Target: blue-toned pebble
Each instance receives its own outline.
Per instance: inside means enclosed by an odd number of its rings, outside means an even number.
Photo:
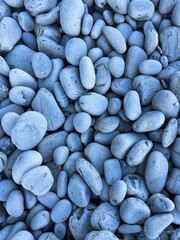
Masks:
[[[167,90],[162,90],[155,94],[155,95],[152,100],[152,106],[154,110],[156,110],[160,111],[164,114],[167,119],[172,118],[174,117],[175,119],[178,115],[179,111],[179,102],[177,98],[171,91]]]
[[[69,100],[62,87],[60,82],[54,82],[53,87],[53,92],[57,102],[60,106],[61,107],[67,108],[66,107],[68,106],[69,102]]]
[[[168,58],[167,57],[163,55],[162,57],[161,55],[160,61],[162,65],[163,68],[167,68],[168,66]]]
[[[18,22],[20,26],[22,29],[23,30],[26,32],[30,32],[34,30],[34,21],[31,15],[27,12],[25,11],[23,11],[19,13],[18,16]]]
[[[53,159],[56,165],[63,165],[66,161],[69,155],[69,151],[68,147],[64,146],[60,146],[58,147],[57,147],[53,153]]]
[[[74,174],[70,179],[69,181],[68,188],[68,196],[71,201],[76,205],[79,207],[83,207],[83,208],[88,206],[90,199],[91,194],[90,190],[87,185],[84,181],[78,174]]]
[[[27,150],[33,148],[41,141],[45,134],[47,129],[47,122],[44,116],[40,113],[33,111],[28,111],[30,112],[23,113],[19,118],[11,133],[11,139],[18,149],[23,150]]]
[[[31,49],[35,51],[37,51],[37,44],[35,36],[31,33],[27,32],[23,32],[22,37],[22,39],[25,45]]]
[[[115,159],[109,159],[104,161],[104,176],[107,184],[112,185],[116,180],[120,180],[122,177],[122,171],[121,166],[119,160]]]
[[[3,240],[6,239],[13,226],[14,225],[6,225],[6,226],[2,228],[0,232],[0,236]]]
[[[109,101],[108,106],[108,112],[110,115],[114,115],[118,114],[119,110],[120,112],[121,107],[122,103],[121,105],[121,100],[119,98],[113,97],[115,98],[111,98]]]
[[[145,40],[144,44],[144,48],[148,56],[152,54],[156,49],[158,45],[159,40],[159,36],[152,22],[153,21],[146,21],[143,27],[144,29]]]
[[[94,40],[95,39],[99,38],[102,33],[103,33],[103,29],[106,25],[104,21],[105,20],[99,19],[93,24],[93,26],[91,32],[91,36]]]
[[[8,113],[4,114],[1,120],[1,124],[4,131],[7,135],[11,136],[11,134],[12,130],[19,118],[19,115],[17,113],[13,112],[6,112]]]
[[[111,83],[111,74],[109,70],[108,66],[110,59],[107,57],[103,57],[96,62],[94,66],[95,68],[96,76],[96,80],[94,90],[93,88],[94,92],[95,92],[103,95],[106,94],[110,87]]]
[[[53,208],[55,204],[59,201],[59,199],[55,193],[54,192],[50,192],[49,190],[49,192],[41,196],[38,196],[38,201],[48,208],[51,209]]]
[[[131,26],[133,30],[136,30],[137,28],[137,22],[128,15],[126,15],[125,19],[127,23]]]
[[[17,185],[10,179],[3,179],[5,180],[1,180],[0,183],[0,201],[7,201],[9,195],[12,191],[17,190]]]
[[[93,240],[117,240],[120,238],[117,238],[115,234],[114,235],[111,231],[103,230],[101,231],[92,231],[88,233],[84,239],[85,240],[92,240],[92,238],[94,238]]]
[[[168,191],[169,192],[172,194],[180,194],[180,187],[179,189],[180,183],[179,179],[180,177],[180,170],[177,168],[173,168],[171,169],[170,169],[166,184],[166,188]]]
[[[84,133],[90,128],[92,120],[90,115],[88,113],[82,112],[80,112],[76,114],[73,119],[73,124],[76,131],[80,133]]]
[[[37,15],[36,18],[36,24],[45,25],[50,25],[56,22],[59,18],[60,13],[60,9],[59,6],[54,7],[53,9],[46,13]]]
[[[59,198],[63,198],[66,194],[67,193],[68,177],[66,171],[62,171],[58,174],[57,181],[57,194]]]
[[[126,156],[126,162],[127,162],[129,166],[136,166],[141,164],[144,160],[148,154],[151,150],[153,146],[153,145],[152,141],[148,140],[140,140],[142,141],[138,141],[130,150]]]
[[[143,2],[140,0],[132,0],[129,5],[128,8],[128,15],[137,21],[143,21],[150,20],[152,17],[154,13],[155,9],[154,5],[151,1],[147,0],[144,0]]]
[[[39,166],[29,170],[23,175],[22,180],[22,186],[26,189],[30,191],[36,195],[39,196],[46,194],[51,188],[53,184],[54,180],[51,172],[49,168],[45,166]]]
[[[96,43],[95,45],[95,40],[93,39],[88,35],[89,36],[84,36],[83,39],[86,44],[87,48],[87,52],[91,50],[90,49],[95,47]]]
[[[64,59],[65,57],[65,53],[64,46],[63,46],[59,44],[55,41],[51,39],[51,38],[44,35],[40,35],[37,39],[37,43],[39,51],[44,53],[45,54],[50,58],[57,58]]]
[[[114,0],[107,0],[108,3],[111,8],[116,12],[120,14],[127,14],[128,6],[130,1],[128,0],[124,0],[120,2],[118,0],[112,1]]]
[[[163,213],[165,214],[157,214],[153,216],[148,218],[145,222],[144,225],[144,230],[145,236],[151,239],[154,239],[158,237],[163,230],[167,227],[173,222],[173,218],[172,214],[168,213]]]
[[[169,159],[171,154],[170,153],[170,149],[169,148],[165,148],[160,144],[154,144],[154,146],[152,150],[154,151],[158,151],[162,153],[166,158],[168,161]]]
[[[90,58],[86,56],[85,56],[83,57],[82,57],[79,64],[80,78],[82,85],[85,89],[89,90],[93,88],[95,84],[96,80],[95,74],[95,70],[92,62]]]
[[[158,129],[163,125],[165,121],[165,117],[163,113],[159,111],[150,111],[145,113],[133,124],[132,128],[133,127],[134,132],[141,132],[139,133],[153,131]]]
[[[0,173],[3,171],[7,164],[8,160],[6,154],[5,154],[2,152],[0,152]]]
[[[39,0],[36,2],[35,2],[32,0],[25,0],[24,3],[24,5],[27,11],[29,11],[32,16],[37,16],[37,15],[48,11],[52,9],[56,6],[57,2],[57,0],[52,0],[49,4],[49,1],[47,0]]]
[[[21,38],[22,37],[22,33],[21,29],[18,24],[13,18],[9,17],[5,17],[1,20],[0,25],[0,35],[2,36],[0,40],[0,50],[6,52],[10,52],[12,49]]]
[[[162,194],[158,193],[156,193],[152,195],[147,201],[147,203],[151,211],[155,213],[160,213],[171,212],[174,208],[175,206],[173,202],[168,198]]]
[[[1,74],[5,76],[9,76],[9,73],[10,69],[7,63],[3,57],[1,55],[0,57],[0,74]]]
[[[179,101],[180,99],[180,87],[179,89],[180,81],[180,71],[176,71],[170,78],[169,90],[173,92],[178,99]]]
[[[54,232],[59,239],[64,239],[66,234],[67,228],[65,221],[64,223],[56,223],[54,226]]]
[[[52,131],[56,130],[60,127],[61,127],[65,120],[64,114],[63,114],[54,97],[53,94],[46,89],[45,88],[41,88],[36,95],[36,96],[32,102],[32,106],[33,110],[37,111],[43,114],[47,121],[47,129],[48,131]]]
[[[22,230],[27,230],[27,227],[25,223],[21,221],[18,222],[12,226],[12,228],[10,230],[8,235],[6,239],[9,240],[11,240],[16,233]]]
[[[12,9],[9,4],[8,2],[10,1],[7,0],[3,1],[1,0],[1,4],[0,2],[1,7],[0,11],[1,13],[0,20],[4,19],[2,18],[5,17],[11,17],[12,13]],[[23,0],[21,0],[20,1],[23,5]],[[14,2],[15,1],[12,1],[12,5]]]
[[[120,79],[115,79],[112,81],[111,88],[113,92],[120,96],[125,96],[127,92],[130,92],[128,91],[132,90],[132,82],[133,84],[132,80],[131,80],[127,78],[118,78]]]
[[[76,114],[77,113],[71,113],[67,118],[64,124],[64,129],[65,131],[70,132],[74,130],[73,120]]]
[[[110,117],[106,117],[102,119],[99,119],[94,126],[95,129],[103,133],[110,133],[114,131],[118,127],[119,123],[119,118],[114,116],[108,116]]]
[[[80,81],[79,72],[78,68],[73,66],[68,66],[61,71],[59,77],[60,75],[60,80],[62,87],[66,94],[71,100],[75,100],[79,98],[85,91],[82,86]]]
[[[111,151],[114,156],[119,159],[124,159],[127,153],[134,144],[139,141],[143,139],[146,139],[146,136],[144,134],[130,133],[123,133],[116,136],[111,143]]]
[[[126,61],[125,74],[123,75],[127,78],[133,79],[138,75],[139,71],[139,66],[142,61],[147,60],[147,55],[145,51],[141,48],[137,46],[133,46],[129,48],[127,52]],[[134,56],[139,56],[136,58],[134,58]]]
[[[90,92],[86,94],[81,96],[79,99],[79,103],[82,110],[88,113],[93,116],[98,116],[105,112],[108,106],[108,102],[107,98],[100,94],[92,92]]]
[[[111,73],[115,78],[119,78],[123,75],[125,68],[125,63],[123,59],[124,58],[118,57],[112,57],[109,62],[109,69]]]
[[[143,178],[143,177],[140,176],[136,174],[130,174],[132,173],[128,174],[123,177],[123,181],[126,183],[127,187],[127,195],[136,197],[145,201],[148,199],[149,195],[148,188],[147,190],[146,184]]]
[[[53,153],[56,148],[60,146],[64,146],[66,142],[67,135],[68,135],[66,131],[61,131],[48,135],[45,137],[43,139],[39,144],[38,146],[38,150],[42,156],[44,162],[51,162],[49,161],[53,160]]]
[[[126,42],[127,42],[128,39],[130,35],[133,31],[132,27],[127,23],[122,23],[118,25],[117,28],[122,34]]]
[[[80,139],[81,137],[81,142],[82,142],[84,146],[86,146],[91,142],[93,141],[94,137],[94,129],[93,128],[89,128],[85,133],[82,133]]]
[[[72,36],[78,36],[80,32],[81,27],[81,23],[84,13],[84,6],[82,1],[80,0],[76,0],[72,2],[71,0],[66,0],[61,4],[60,9],[60,20],[61,26],[63,30],[67,35]],[[70,14],[67,15],[67,10]]]
[[[129,46],[137,46],[141,48],[143,48],[144,44],[144,34],[142,32],[138,31],[134,31],[129,35],[128,40],[128,42]]]
[[[156,60],[150,59],[143,61],[139,66],[139,70],[141,74],[148,75],[155,75],[159,73],[162,69],[162,66],[160,62]]]
[[[12,240],[25,240],[23,239],[30,240],[34,240],[34,237],[33,236],[29,231],[25,230],[20,230],[22,231],[18,231],[13,237]]]
[[[65,54],[67,61],[71,64],[75,66],[78,66],[80,61],[82,57],[87,55],[87,48],[86,44],[82,39],[78,38],[71,38],[67,43],[65,47]]]
[[[18,86],[11,88],[11,90],[9,92],[9,97],[12,102],[18,105],[23,106],[29,106],[31,103],[36,94],[34,90],[28,87],[22,86]]]
[[[138,233],[142,231],[142,227],[141,226],[136,224],[132,225],[128,224],[121,224],[119,228],[118,227],[118,232],[121,234],[134,234]]]
[[[61,223],[65,221],[66,221],[66,219],[70,216],[72,209],[72,205],[70,201],[66,199],[63,199],[61,200],[57,203],[55,205],[52,210],[51,214],[51,218],[53,221],[53,222],[57,223]]]
[[[121,180],[118,180],[114,182],[110,188],[109,193],[109,200],[112,205],[119,205],[124,199],[126,195],[127,191],[127,186],[125,182]]]
[[[83,35],[89,35],[91,31],[93,24],[93,18],[90,14],[86,13],[83,17],[82,23],[82,27],[81,31]]]
[[[167,56],[169,62],[172,62],[176,60],[180,57],[179,47],[179,43],[178,45],[175,43],[179,41],[179,35],[180,31],[179,27],[171,26],[170,27],[166,27],[162,33],[160,35],[161,48],[162,48],[163,55]]]
[[[171,19],[174,26],[180,27],[180,19],[179,15],[180,9],[180,2],[177,1],[177,6],[176,4],[172,12],[172,16]]]
[[[108,25],[113,26],[114,24],[114,17],[113,19],[114,15],[113,12],[109,10],[105,10],[104,12],[103,10],[103,15],[104,19],[107,24]]]
[[[104,35],[103,33],[97,40],[96,43],[98,48],[100,48],[103,52],[104,55],[107,55],[113,50],[111,46]]]
[[[9,195],[7,199],[6,206],[6,210],[10,216],[17,217],[21,216],[23,214],[24,208],[24,198],[22,192],[18,190],[13,190],[15,191],[12,191]]]
[[[112,157],[111,153],[109,149],[103,145],[93,142],[91,142],[91,143],[87,145],[84,151],[84,156],[85,154],[86,159],[88,159],[96,169],[99,173],[101,177],[102,176],[104,171],[103,167],[104,165],[104,161],[111,158]]]
[[[59,44],[61,38],[61,34],[58,28],[58,25],[54,24],[53,24],[50,26],[36,25],[35,30],[34,28],[37,39],[38,38],[42,36],[48,37],[44,39],[47,39],[45,40],[49,39],[53,40],[52,42]],[[62,46],[61,44],[60,46]],[[63,46],[64,48],[64,45]]]
[[[145,202],[140,199],[131,197],[132,198],[127,198],[127,199],[123,201],[120,207],[120,216],[123,221],[128,224],[139,224],[144,223],[145,219],[149,217],[151,213],[149,208],[146,204]]]
[[[111,205],[109,202],[103,202],[105,203],[101,203],[93,212],[91,216],[91,224],[94,230],[107,230],[113,232],[115,232],[119,226],[120,222],[119,213],[118,207],[116,206]]]
[[[88,53],[88,56],[92,61],[94,63],[99,59],[103,57],[103,52],[101,48],[95,47],[91,49],[90,49]]]
[[[137,92],[133,90],[131,91],[130,91],[125,95],[123,103],[124,103],[124,110],[127,117],[132,121],[136,120],[137,119],[141,116],[142,113],[140,101],[140,98]]]
[[[71,132],[68,136],[66,142],[67,146],[71,152],[73,152],[80,151],[82,148],[82,143],[81,143],[79,135],[77,133]]]
[[[163,89],[159,80],[154,77],[145,75],[139,75],[134,79],[132,83],[133,87],[134,90],[137,91],[140,97],[141,103],[142,105],[146,105],[151,103],[152,99],[157,92]]]
[[[12,87],[21,86],[23,86],[31,88],[34,90],[36,90],[37,86],[37,82],[35,80],[31,75],[24,71],[20,69],[16,68],[12,69],[9,73],[9,80]]]
[[[170,146],[174,141],[177,135],[178,125],[178,123],[176,119],[175,118],[171,118],[165,128],[162,134],[162,146],[166,148]]]
[[[83,153],[81,152],[75,152],[73,153],[69,156],[67,160],[63,166],[63,170],[66,171],[69,177],[70,178],[73,174],[77,172],[76,169],[76,161],[80,158],[84,157]]]
[[[124,53],[126,50],[126,43],[124,38],[120,31],[113,27],[107,26],[106,25],[103,29],[103,33],[105,36],[107,40],[110,44],[115,50],[116,51],[120,54]]]
[[[69,227],[72,234],[75,239],[83,239],[88,233],[88,232],[92,231],[92,227],[90,223],[90,218],[92,213],[96,207],[97,206],[91,203],[84,209],[80,208],[75,209],[69,219]]]
[[[16,46],[6,55],[5,59],[8,65],[12,68],[17,68],[22,70],[29,74],[33,77],[34,77],[34,74],[31,63],[31,59],[33,55],[35,52],[31,49],[24,45],[21,44]],[[23,58],[23,62],[22,60]]]
[[[0,101],[1,101],[5,100],[8,96],[8,90],[7,86],[6,86],[2,84],[0,86]]]
[[[30,228],[35,231],[38,230],[39,230],[44,227],[47,226],[50,220],[50,213],[46,210],[41,210],[43,211],[39,211],[36,215],[35,213],[35,216],[33,216],[31,221]]]
[[[160,13],[161,14],[166,14],[170,13],[173,9],[173,8],[175,5],[176,1],[169,2],[168,0],[160,0],[159,3],[158,10]]]
[[[37,213],[43,210],[45,210],[45,208],[42,204],[38,203],[31,209],[30,210],[28,213],[27,218],[26,216],[26,221],[25,221],[27,226],[30,226],[32,219]]]
[[[39,78],[47,78],[50,74],[52,70],[52,63],[48,56],[43,53],[39,52],[37,53],[35,53],[32,58],[32,64],[33,70],[35,74],[36,77]]]
[[[117,13],[115,13],[114,16],[114,22],[117,24],[123,23],[125,20],[125,19],[124,15]]]
[[[157,151],[153,151],[149,156],[149,157],[146,164],[145,173],[145,181],[149,191],[151,194],[156,193],[160,193],[164,187],[166,183],[168,172],[168,162],[166,158],[161,152]]]
[[[24,174],[29,170],[33,168],[41,165],[43,160],[41,155],[39,152],[32,150],[28,150],[30,151],[25,151],[20,154],[15,161],[12,168],[12,177],[14,181],[18,184],[21,184],[21,181]]]

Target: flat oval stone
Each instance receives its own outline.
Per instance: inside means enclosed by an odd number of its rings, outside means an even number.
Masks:
[[[139,133],[153,131],[158,129],[163,125],[165,121],[165,117],[163,113],[159,111],[150,111],[146,113],[145,113],[134,123],[132,127],[135,132],[141,132]]]
[[[126,161],[129,166],[136,166],[141,164],[144,160],[147,155],[151,150],[152,149],[153,145],[152,141],[148,140],[142,140],[140,141],[139,141],[131,148],[126,157]]]
[[[64,124],[65,118],[63,113],[57,103],[52,93],[46,89],[45,88],[41,88],[36,95],[36,96],[32,102],[32,106],[33,110],[34,110],[41,113],[46,118],[47,122],[47,129],[48,131],[52,131],[56,130]]]
[[[76,168],[81,177],[82,177],[89,187],[94,194],[98,196],[101,192],[103,187],[103,184],[100,176],[98,172],[92,164],[85,159],[81,158],[76,161]]]
[[[170,146],[174,141],[176,139],[178,128],[178,122],[175,118],[171,118],[173,119],[170,119],[164,130],[162,134],[162,146],[166,148]]]
[[[11,136],[12,129],[13,129],[16,123],[19,118],[19,115],[17,113],[13,112],[6,112],[8,113],[4,114],[1,120],[1,124],[4,131],[7,135]]]
[[[22,215],[24,210],[24,198],[22,192],[19,190],[15,190],[11,192],[8,197],[6,204],[6,209],[9,215],[13,217],[18,217]]]
[[[41,165],[43,160],[41,155],[39,152],[32,150],[27,150],[29,151],[25,151],[20,154],[19,155],[15,161],[12,168],[12,176],[13,180],[18,184],[21,184],[21,181],[24,174],[29,170],[33,168]]]
[[[0,33],[1,37],[0,42],[0,49],[1,51],[10,52],[12,49],[21,38],[22,34],[21,28],[20,27],[16,21],[15,19],[9,17],[5,17],[1,20],[0,25]]]
[[[155,75],[159,73],[162,69],[162,66],[160,62],[156,60],[152,59],[150,59],[143,61],[139,66],[139,70],[141,74],[148,75]]]
[[[28,111],[30,112],[23,113],[19,118],[11,133],[11,139],[18,149],[22,150],[26,150],[34,148],[37,144],[41,141],[45,134],[47,129],[47,122],[44,116],[40,113],[33,111]]]
[[[119,118],[114,116],[108,116],[110,117],[106,117],[102,119],[99,120],[99,122],[98,120],[94,126],[94,128],[98,131],[102,132],[103,133],[110,133],[114,131],[118,127],[119,123]]]
[[[82,19],[84,14],[84,6],[82,1],[80,0],[74,0],[73,2],[70,0],[66,0],[64,1],[63,1],[60,7],[60,20],[61,26],[63,30],[67,35],[72,36],[77,36],[80,34],[81,24]]]
[[[72,205],[70,201],[66,199],[61,199],[63,200],[58,201],[53,208],[51,214],[51,220],[52,218],[53,222],[57,223],[61,223],[65,221],[66,221],[66,219],[70,216],[72,209]]]
[[[28,171],[23,175],[22,180],[22,186],[26,189],[30,191],[36,195],[39,196],[46,194],[51,188],[53,184],[54,180],[54,179],[50,170],[47,166],[39,166],[34,168],[33,168]]]
[[[50,215],[48,211],[47,210],[43,210],[41,211],[40,211],[33,216],[31,221],[30,228],[34,231],[40,230],[42,228],[47,226],[50,221]]]
[[[163,53],[168,58],[169,62],[172,62],[180,58],[180,29],[178,27],[170,26],[172,27],[165,28],[163,32],[160,35],[160,40]]]
[[[68,194],[69,198],[73,203],[79,207],[83,208],[88,206],[90,200],[91,192],[89,188],[85,182],[78,174],[74,174],[70,179],[69,181],[68,188]]]
[[[126,43],[124,38],[121,32],[115,28],[114,27],[106,26],[103,29],[103,33],[105,36],[107,40],[110,44],[115,50],[116,51],[120,54],[124,53],[126,50]]]
[[[166,213],[162,214],[157,214],[151,217],[150,217],[145,221],[144,226],[144,232],[146,237],[152,239],[154,239],[158,237],[166,227],[168,227],[173,221],[173,215],[169,213]]]
[[[79,99],[79,103],[82,110],[88,113],[93,116],[99,116],[103,113],[104,113],[108,106],[108,101],[106,97],[100,94],[94,92],[90,92],[86,94],[81,96]]]
[[[171,168],[169,172],[169,173],[166,184],[166,188],[168,191],[169,192],[172,194],[180,194],[180,169],[178,168]]]
[[[132,198],[127,198],[127,199],[123,201],[120,207],[120,216],[122,220],[126,223],[131,224],[137,224],[142,223],[144,222],[146,218],[150,217],[151,212],[150,211],[149,207],[147,206],[145,202],[140,199],[131,197]]]
[[[163,189],[166,183],[168,172],[168,162],[166,158],[161,152],[157,151],[153,151],[149,156],[149,157],[146,164],[145,173],[145,178],[146,184],[150,193],[152,194],[155,193],[160,193]]]
[[[91,216],[91,224],[94,229],[99,230],[107,230],[113,232],[115,232],[120,224],[119,211],[118,207],[116,206],[111,205],[109,202],[103,202],[105,203],[101,203],[93,212]]]
[[[175,207],[174,203],[168,198],[162,194],[158,193],[156,193],[152,195],[147,201],[147,203],[151,211],[155,213],[160,213],[171,212]]]
[[[114,182],[110,188],[109,193],[109,199],[111,204],[114,205],[119,205],[124,199],[126,195],[127,191],[127,186],[125,182],[121,180],[118,180]]]
[[[32,58],[32,66],[35,74],[37,78],[47,78],[50,74],[52,70],[52,63],[48,56],[43,53],[39,52],[38,52],[34,54]]]
[[[122,234],[131,234],[138,233],[142,231],[142,227],[141,226],[136,224],[132,225],[128,224],[121,224],[119,228],[118,227],[118,232]]]

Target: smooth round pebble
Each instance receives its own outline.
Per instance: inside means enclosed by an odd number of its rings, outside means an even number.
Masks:
[[[51,218],[53,221],[53,222],[57,223],[61,223],[65,221],[66,221],[66,219],[70,216],[72,209],[72,205],[70,201],[66,199],[63,199],[61,200],[55,204],[55,205],[52,210],[51,214]]]
[[[56,165],[63,165],[66,161],[69,155],[69,151],[68,147],[64,146],[60,146],[58,147],[57,147],[53,153],[53,159]]]
[[[118,180],[114,182],[110,188],[109,193],[109,199],[111,204],[114,205],[119,205],[124,199],[126,195],[127,190],[127,186],[125,182],[121,180]]]
[[[112,185],[116,180],[120,180],[122,177],[122,171],[121,166],[119,160],[115,159],[108,159],[104,161],[104,176],[107,184]]]
[[[19,118],[19,115],[17,113],[13,112],[6,112],[8,113],[4,114],[1,120],[1,124],[3,129],[7,135],[11,136],[11,134],[12,130]]]
[[[156,75],[162,70],[162,66],[160,62],[156,60],[150,59],[143,61],[139,66],[139,70],[141,74],[148,75]]]
[[[111,73],[115,78],[119,78],[122,77],[123,74],[125,69],[125,63],[123,59],[124,58],[118,57],[112,57],[109,62],[109,69]]]
[[[94,126],[95,130],[99,131],[103,133],[110,133],[116,130],[119,124],[119,118],[114,116],[111,116],[101,119],[99,121],[98,120]]]
[[[88,113],[84,112],[80,112],[78,113],[74,116],[73,121],[74,128],[75,128],[77,132],[82,133],[84,133],[90,128],[92,120],[90,115]]]
[[[6,206],[6,210],[10,216],[14,217],[18,217],[22,215],[24,210],[24,198],[22,192],[18,190],[13,190],[15,191],[12,191],[9,195],[7,199]]]

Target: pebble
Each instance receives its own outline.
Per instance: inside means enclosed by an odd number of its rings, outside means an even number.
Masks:
[[[145,178],[146,184],[150,193],[152,194],[155,193],[160,193],[163,189],[166,183],[168,171],[168,162],[166,158],[161,152],[157,151],[153,151],[149,156],[149,157],[146,164],[145,171]]]
[[[61,223],[65,221],[70,215],[72,210],[72,205],[70,201],[66,199],[63,199],[61,200],[55,204],[55,205],[52,210],[51,214],[51,218],[53,221],[53,222],[57,223]]]
[[[24,198],[22,192],[18,190],[13,190],[15,191],[12,191],[9,195],[7,199],[6,206],[6,210],[10,216],[14,217],[18,217],[22,215],[24,210]]]
[[[116,180],[118,181],[115,181],[112,185],[109,190],[109,199],[111,204],[114,205],[119,205],[124,199],[126,195],[127,191],[127,186],[125,182],[121,180]]]
[[[156,75],[162,70],[162,66],[160,62],[156,60],[150,59],[148,60],[146,60],[142,62],[139,66],[139,70],[141,74],[148,75]]]
[[[94,126],[95,130],[97,130],[103,133],[110,133],[117,129],[117,128],[119,124],[119,118],[114,116],[110,116],[99,120]]]
[[[124,58],[118,57],[112,57],[109,62],[109,69],[111,73],[115,78],[119,78],[122,77],[123,74],[125,69],[125,63],[123,59]]]
[[[7,135],[11,136],[11,133],[15,125],[19,118],[19,115],[17,113],[13,112],[6,112],[8,113],[4,114],[1,120],[1,124],[4,131]]]
[[[11,139],[18,149],[22,150],[26,150],[34,148],[41,141],[45,134],[47,129],[47,122],[44,116],[40,113],[34,111],[31,111],[21,114],[12,130],[11,135]]]
[[[104,176],[107,184],[112,185],[116,180],[120,180],[122,177],[122,171],[121,166],[119,160],[115,159],[108,159],[104,161]]]
[[[85,56],[83,57],[82,57],[79,64],[80,78],[81,82],[83,87],[88,90],[92,89],[95,85],[96,82],[95,71],[92,61],[89,57]]]
[[[175,140],[177,135],[178,127],[178,123],[176,119],[175,118],[171,118],[167,124],[162,134],[162,146],[166,148],[170,146]]]
[[[52,174],[50,170],[47,166],[37,166],[39,167],[35,167],[29,170],[23,175],[22,180],[22,186],[26,189],[30,191],[34,194],[38,196],[40,196],[46,194],[51,188],[53,184],[54,180]]]
[[[76,168],[78,172],[83,179],[87,184],[91,190],[95,195],[100,195],[101,191],[102,191],[103,185],[101,178],[99,174],[93,165],[86,160],[86,159],[81,158],[76,161]]]
[[[30,32],[34,30],[34,21],[32,17],[28,12],[24,11],[18,14],[18,22],[21,28],[26,32]]]
[[[53,153],[53,159],[57,166],[58,165],[63,165],[66,161],[69,155],[69,149],[65,146],[60,146],[58,147],[57,147]]]
[[[180,71],[176,71],[171,77],[170,79],[169,90],[174,93],[174,94],[178,99],[179,101],[180,99],[180,86],[179,88],[180,84]]]
[[[23,240],[25,238],[27,240],[34,240],[34,238],[32,234],[28,231],[24,230],[20,230],[22,231],[18,231],[13,237],[12,240]]]

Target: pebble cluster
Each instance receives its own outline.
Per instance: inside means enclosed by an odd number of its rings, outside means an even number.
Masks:
[[[180,240],[180,235],[180,31],[180,0],[0,0],[0,170],[0,240],[149,240]]]

